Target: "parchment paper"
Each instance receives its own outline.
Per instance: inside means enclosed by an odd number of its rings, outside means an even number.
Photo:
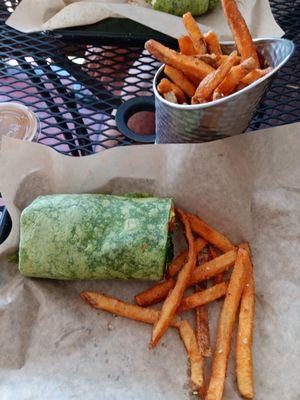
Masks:
[[[181,18],[165,13],[153,10],[144,0],[93,0],[22,0],[22,1],[11,16],[7,19],[7,24],[23,32],[29,32],[45,30],[51,30],[68,27],[92,24],[109,17],[126,17],[161,32],[176,38],[185,33]],[[284,33],[274,19],[271,10],[270,5],[268,0],[240,0],[239,7],[254,37],[281,37]],[[201,28],[205,32],[211,29],[215,30],[219,36],[221,40],[233,39],[220,5],[215,10],[198,18]]]
[[[299,124],[294,124],[205,144],[149,145],[113,149],[83,158],[69,158],[41,145],[3,137],[0,158],[1,181],[0,189],[13,219],[13,232],[0,248],[0,398],[5,400],[68,399],[105,400],[181,400],[190,398],[187,357],[176,331],[170,329],[153,352],[147,349],[152,327],[95,310],[83,303],[79,296],[82,289],[97,290],[131,301],[135,293],[151,285],[146,282],[93,281],[69,282],[21,278],[15,264],[8,263],[6,256],[17,248],[19,212],[39,194],[97,192],[118,194],[130,191],[147,191],[159,196],[171,196],[179,206],[196,213],[227,235],[234,243],[247,239],[252,247],[256,282],[256,307],[254,349],[256,400],[300,400],[300,349],[299,242],[300,220],[300,170],[299,151],[300,147]],[[235,384],[234,363],[230,362],[224,395],[225,400],[239,400]],[[218,309],[221,301],[209,307],[213,331],[218,318]]]

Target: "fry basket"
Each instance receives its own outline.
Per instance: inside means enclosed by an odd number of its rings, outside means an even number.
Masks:
[[[294,45],[292,41],[286,39],[274,38],[267,38],[261,39],[259,38],[254,40],[258,53],[261,62],[263,67],[271,66],[273,69],[269,74],[241,90],[224,98],[204,104],[194,105],[186,105],[174,104],[167,101],[158,93],[157,86],[163,75],[164,64],[159,68],[154,78],[153,84],[153,88],[155,96],[156,120],[156,143],[206,142],[240,134],[246,130],[252,117],[256,110],[263,95],[274,77],[279,70],[288,60],[291,56],[294,50]],[[228,54],[235,49],[235,42],[221,42],[223,54]]]

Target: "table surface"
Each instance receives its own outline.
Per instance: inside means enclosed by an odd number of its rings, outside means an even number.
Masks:
[[[87,43],[68,43],[58,37],[39,34],[23,34],[5,25],[5,21],[19,0],[0,0],[0,102],[9,101],[17,101],[27,105],[38,115],[41,123],[41,132],[38,139],[39,143],[48,145],[62,153],[74,156],[83,156],[116,146],[134,144],[117,131],[114,118],[117,108],[125,101],[136,96],[152,95],[151,87],[154,74],[160,64],[140,47],[118,47],[110,45],[94,45]],[[296,50],[293,56],[285,67],[281,69],[261,103],[249,126],[248,131],[300,121],[300,65],[299,61],[300,45],[300,1],[270,0],[274,17],[285,32],[285,37],[295,42]],[[2,208],[0,202],[0,223]]]

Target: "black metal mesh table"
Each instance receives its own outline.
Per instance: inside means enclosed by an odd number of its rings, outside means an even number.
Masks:
[[[17,0],[0,0],[0,62],[0,101],[17,101],[28,105],[38,116],[41,122],[41,132],[38,141],[68,155],[81,156],[116,146],[133,144],[117,131],[114,117],[117,109],[122,102],[135,96],[152,95],[151,85],[154,74],[159,64],[140,47],[113,46],[108,43],[96,46],[88,43],[70,43],[54,35],[32,34],[23,34],[5,25],[5,21],[18,2]],[[300,41],[300,0],[290,1],[270,0],[275,19],[286,33],[285,37],[294,41],[296,48],[295,54],[285,67],[280,71],[250,124],[249,131],[300,121],[300,70],[299,63]]]

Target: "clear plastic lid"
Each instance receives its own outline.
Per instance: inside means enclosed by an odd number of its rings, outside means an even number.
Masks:
[[[39,121],[35,114],[31,110],[25,106],[21,104],[10,102],[0,103],[0,140],[3,135],[11,137],[29,141],[35,141],[38,139],[39,131]]]

